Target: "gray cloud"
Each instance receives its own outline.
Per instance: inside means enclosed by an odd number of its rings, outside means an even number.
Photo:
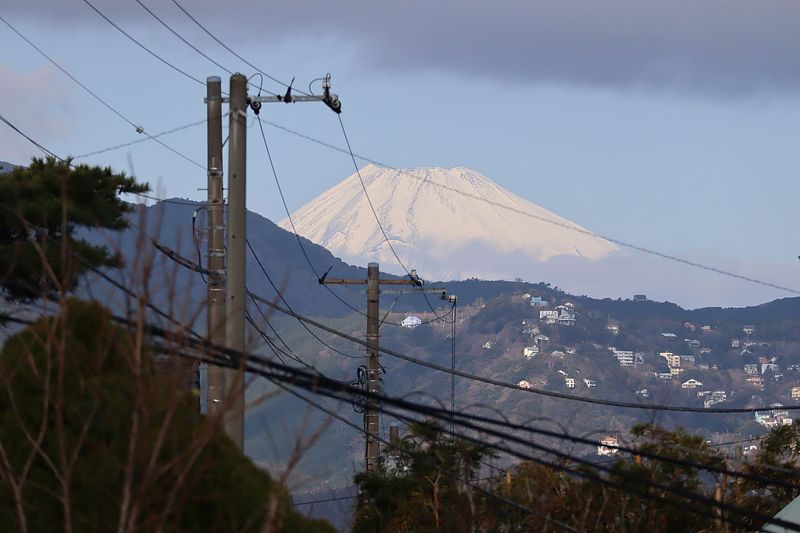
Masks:
[[[65,113],[69,114],[71,110],[67,99],[60,99],[53,104],[52,94],[70,94],[59,78],[59,73],[49,65],[30,72],[20,72],[0,65],[0,85],[3,89],[4,99],[13,104],[2,111],[4,116],[22,131],[46,147],[50,139],[68,134],[70,129],[64,117]],[[32,156],[43,157],[44,155],[39,149],[4,124],[0,124],[0,145],[3,149],[0,156],[16,164],[26,164]],[[41,113],[43,102],[48,102],[49,113]]]
[[[793,94],[800,89],[800,40],[796,36],[800,20],[800,3],[795,0],[754,1],[750,0],[504,0],[467,2],[451,0],[390,2],[369,0],[309,1],[302,3],[239,1],[222,5],[205,0],[182,3],[213,30],[235,42],[255,39],[286,42],[300,36],[333,34],[353,42],[365,67],[407,71],[432,70],[514,83],[566,84],[617,89],[638,88],[711,94],[744,95],[765,91]],[[67,21],[105,24],[81,2],[7,0],[5,12],[21,16],[50,17],[54,23]],[[146,14],[133,2],[97,0],[97,6],[123,22],[145,22]],[[147,0],[147,4],[184,29],[191,25],[168,0]]]

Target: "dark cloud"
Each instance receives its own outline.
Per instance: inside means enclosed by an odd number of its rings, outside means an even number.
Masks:
[[[311,35],[335,35],[354,42],[365,67],[408,71],[431,70],[514,83],[551,83],[610,88],[638,88],[718,94],[751,94],[762,91],[794,93],[800,89],[800,39],[796,38],[800,17],[800,3],[795,0],[504,0],[463,2],[454,0],[389,2],[371,0],[309,1],[302,3],[240,1],[221,4],[207,0],[182,0],[183,5],[215,31],[235,41],[269,40],[273,42]],[[79,0],[46,0],[38,2],[7,0],[5,12],[14,15],[49,16],[53,22],[103,22]],[[99,8],[127,23],[143,22],[147,15],[133,2],[96,0]],[[169,0],[150,0],[145,3],[179,25],[190,24]]]

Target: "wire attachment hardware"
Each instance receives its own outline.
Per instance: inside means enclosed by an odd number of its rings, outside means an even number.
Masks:
[[[330,81],[331,77],[330,73],[327,73],[323,80],[323,102],[332,110],[336,113],[341,115],[341,103],[337,95],[330,93],[331,85]]]

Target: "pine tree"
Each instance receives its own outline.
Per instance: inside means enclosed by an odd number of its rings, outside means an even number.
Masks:
[[[34,158],[28,168],[20,168],[0,177],[0,289],[9,300],[31,301],[56,291],[74,289],[84,274],[94,268],[121,266],[121,259],[106,247],[93,244],[78,235],[83,230],[121,230],[128,226],[125,216],[134,208],[119,197],[123,193],[140,193],[148,191],[149,187],[122,173],[114,173],[110,167],[76,165],[50,157],[46,159]]]

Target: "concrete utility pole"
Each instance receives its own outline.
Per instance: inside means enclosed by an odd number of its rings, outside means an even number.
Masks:
[[[379,296],[380,292],[379,285],[379,263],[370,262],[368,266],[367,295],[367,389],[370,393],[380,394],[379,336]],[[377,400],[369,398],[367,402],[364,419],[364,423],[366,431],[366,444],[365,455],[367,470],[372,471],[377,468],[379,453],[379,410],[380,406]]]
[[[424,292],[441,294],[442,299],[446,299],[446,291],[441,288],[422,288],[423,283],[413,270],[409,279],[380,279],[378,263],[369,262],[367,273],[367,280],[349,279],[321,279],[319,283],[335,285],[367,285],[367,391],[374,394],[379,394],[381,390],[380,383],[380,374],[381,370],[380,361],[379,339],[380,317],[379,297],[381,293]],[[366,400],[364,415],[365,449],[365,465],[368,472],[376,471],[379,463],[380,447],[379,433],[380,411],[380,402],[372,397]],[[397,290],[380,291],[380,285],[409,285],[415,288],[407,291]]]
[[[208,339],[240,353],[245,353],[246,273],[246,126],[248,105],[258,114],[263,102],[282,102],[286,103],[316,101],[322,102],[337,114],[341,112],[341,104],[337,95],[330,92],[330,74],[323,77],[323,95],[293,96],[291,85],[283,96],[247,97],[248,80],[244,75],[237,73],[230,77],[230,97],[221,97],[221,80],[217,77],[208,77],[207,82],[208,132],[208,189],[209,269],[215,274],[209,277],[208,302]],[[208,380],[208,413],[224,411],[225,431],[239,449],[243,451],[244,437],[244,361],[240,361],[240,369],[221,369],[210,366]],[[223,220],[221,103],[229,102],[229,128],[227,246],[223,247],[225,224]],[[212,278],[215,284],[212,291]]]
[[[224,222],[222,154],[222,115],[221,80],[217,76],[207,77],[207,125],[208,151],[207,220],[207,231],[208,239],[207,262],[209,273],[207,285],[207,338],[213,345],[225,346],[225,273]],[[225,387],[225,370],[220,366],[208,365],[206,411],[212,416],[222,411]]]
[[[229,152],[227,230],[227,251],[225,323],[226,347],[240,353],[245,352],[245,291],[246,197],[246,133],[248,100],[247,95],[247,78],[241,74],[234,74],[230,79]],[[226,432],[239,449],[243,449],[244,435],[244,361],[240,361],[240,369],[227,369],[224,404]]]

